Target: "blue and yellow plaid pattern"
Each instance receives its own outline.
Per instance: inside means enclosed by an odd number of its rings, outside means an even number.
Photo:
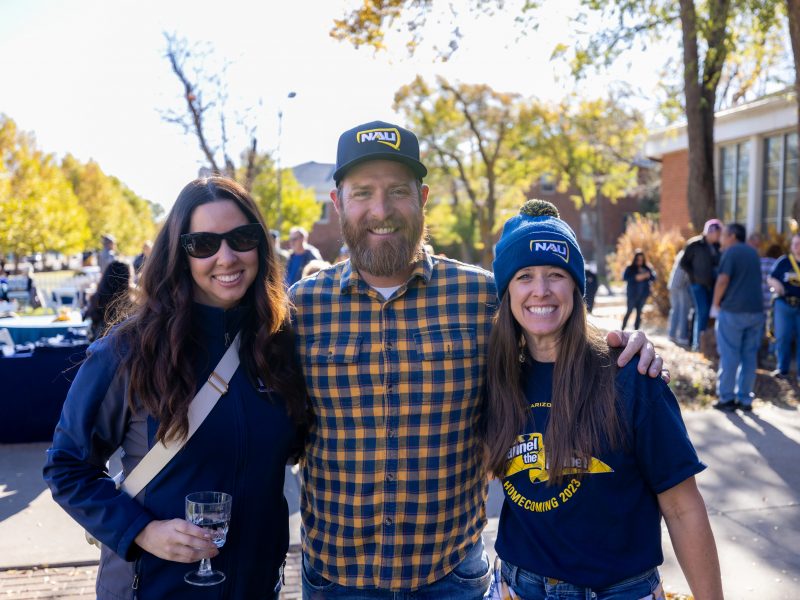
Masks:
[[[485,382],[486,346],[497,299],[491,275],[480,268],[426,255],[416,266],[410,279],[387,300],[365,283],[347,260],[295,285],[290,292],[296,307],[297,342],[317,422],[310,432],[304,469],[304,490],[302,498],[303,546],[312,567],[329,580],[350,587],[412,590],[439,580],[457,566],[485,526],[485,478],[480,465],[481,449],[476,430]]]

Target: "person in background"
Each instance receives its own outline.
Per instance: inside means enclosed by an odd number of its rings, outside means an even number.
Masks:
[[[777,369],[771,374],[777,378],[788,378],[790,369],[793,342],[797,343],[800,338],[800,232],[794,234],[791,239],[789,253],[777,260],[767,280],[777,296],[773,305],[777,356],[778,362]],[[797,376],[800,380],[800,348],[797,348]]]
[[[599,286],[598,278],[595,272],[587,267],[585,270],[586,288],[585,301],[587,308],[588,313],[592,312],[595,299]]]
[[[777,244],[770,244],[767,249],[764,255],[760,257],[760,265],[762,277],[762,300],[765,313],[769,312],[772,306],[773,296],[770,284],[768,280],[773,268],[779,259],[783,256],[783,252],[781,246]]]
[[[662,563],[661,520],[663,515],[678,560],[696,600],[723,599],[719,562],[706,508],[694,478],[704,467],[690,441],[675,397],[665,382],[638,373],[632,364],[619,368],[600,331],[589,323],[582,298],[585,290],[584,260],[574,234],[551,203],[532,199],[504,225],[493,265],[500,305],[490,334],[487,375],[488,395],[485,440],[487,470],[502,480],[504,498],[495,547],[502,560],[501,577],[523,600],[579,598],[602,600],[663,600],[664,593],[657,567]]]
[[[747,244],[756,250],[760,256],[761,252],[761,247],[763,243],[763,238],[759,232],[752,232],[747,238]]]
[[[622,322],[622,329],[626,328],[629,317],[635,309],[636,312],[634,328],[639,330],[641,323],[641,315],[646,301],[650,293],[651,284],[655,279],[655,273],[647,263],[644,253],[640,250],[636,250],[632,262],[625,270],[623,274],[623,279],[627,284],[626,292],[627,296],[627,309]]]
[[[295,359],[285,290],[263,220],[250,194],[236,182],[220,176],[193,180],[181,191],[156,239],[136,295],[136,305],[130,316],[91,345],[68,393],[43,473],[57,503],[102,544],[96,594],[98,598],[135,598],[139,600],[216,598],[277,600],[289,538],[288,509],[283,493],[285,466],[302,445],[307,416],[303,379]],[[123,471],[127,476],[156,443],[187,439],[190,404],[239,333],[239,363],[223,395],[190,439],[135,499],[120,490],[105,469],[108,458],[121,447]],[[185,520],[185,497],[196,491],[216,491],[232,494],[232,512],[226,544],[218,551],[207,530]],[[183,581],[201,558],[210,558],[227,579],[216,587],[198,588]]]
[[[773,308],[774,298],[771,287],[768,280],[770,274],[776,262],[783,254],[781,246],[773,243],[769,245],[764,255],[760,259],[762,279],[762,292],[764,311],[767,325],[765,328],[765,335],[759,350],[759,367],[765,367],[774,356],[775,352],[774,333],[774,312]]]
[[[331,266],[329,262],[322,260],[312,260],[304,267],[301,278],[305,278]]]
[[[306,447],[301,502],[303,546],[302,573],[303,597],[307,600],[413,598],[420,600],[480,600],[489,586],[490,569],[481,534],[485,523],[486,479],[482,464],[480,430],[483,417],[488,335],[497,302],[492,275],[479,267],[431,255],[424,250],[425,208],[429,192],[415,134],[394,124],[374,120],[345,131],[339,138],[331,199],[340,219],[343,238],[350,250],[350,259],[296,283],[288,292],[295,308],[297,342],[315,418]],[[623,363],[644,345],[639,368],[657,377],[662,364],[641,333],[630,337]],[[610,338],[624,344],[624,336],[617,332]]]
[[[138,276],[142,269],[147,259],[150,255],[152,250],[152,241],[146,240],[142,245],[142,251],[134,258],[133,263],[133,267],[136,275]]]
[[[696,236],[688,240],[680,265],[689,276],[691,284],[690,289],[695,309],[692,342],[692,349],[699,352],[701,333],[707,329],[711,300],[720,258],[720,247],[719,242],[723,223],[718,219],[710,219],[705,223],[702,235]]]
[[[737,408],[748,412],[752,410],[753,390],[756,376],[757,356],[764,330],[765,319],[761,289],[761,270],[758,252],[746,242],[745,227],[737,222],[725,226],[721,238],[722,255],[712,301],[711,313],[716,319],[715,329],[719,359],[717,390],[718,400],[713,406],[718,410],[731,411]]]
[[[116,259],[116,240],[114,236],[108,233],[101,235],[102,248],[98,255],[98,265],[100,268],[102,274],[108,266],[108,265]]]
[[[312,260],[321,260],[322,258],[316,248],[307,243],[308,233],[303,227],[291,227],[288,240],[289,238],[290,251],[286,267],[285,280],[287,286],[291,286],[301,278],[304,267]]]
[[[668,336],[672,342],[682,346],[689,346],[691,342],[689,328],[689,313],[691,308],[690,281],[688,275],[680,265],[685,250],[680,250],[675,258],[669,278],[668,287],[670,298],[669,327]]]
[[[36,308],[43,307],[44,303],[34,280],[34,269],[33,265],[29,265],[23,270],[26,278],[26,290],[28,293],[28,302],[31,307]]]
[[[347,244],[343,244],[340,248],[337,256],[334,262],[334,264],[345,261],[350,257],[350,253]]]
[[[84,319],[90,318],[89,337],[92,341],[100,337],[105,333],[108,326],[116,320],[115,315],[125,313],[130,307],[134,276],[131,269],[131,265],[120,261],[114,261],[108,265],[101,278],[96,291],[89,300],[88,306],[83,315]]]
[[[274,246],[276,256],[278,259],[282,269],[285,269],[289,258],[289,252],[285,250],[281,247],[280,232],[276,229],[270,229],[270,235],[272,242]]]
[[[0,301],[9,302],[8,290],[9,292],[9,283],[6,271],[3,264],[0,268]]]

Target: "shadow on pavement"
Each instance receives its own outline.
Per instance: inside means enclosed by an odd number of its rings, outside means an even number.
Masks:
[[[13,444],[0,446],[0,522],[27,508],[47,487],[42,477],[42,470],[46,457],[46,453],[49,443],[44,442],[35,444]]]

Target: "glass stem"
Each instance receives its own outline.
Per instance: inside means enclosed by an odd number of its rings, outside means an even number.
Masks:
[[[211,574],[212,570],[210,562],[210,558],[203,558],[198,569],[198,575],[206,576]]]

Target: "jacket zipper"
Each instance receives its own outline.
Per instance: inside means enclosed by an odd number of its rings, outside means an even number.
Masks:
[[[134,568],[134,574],[133,581],[131,587],[133,591],[133,600],[138,600],[138,593],[140,574],[141,562],[141,558],[139,558],[135,561]]]

